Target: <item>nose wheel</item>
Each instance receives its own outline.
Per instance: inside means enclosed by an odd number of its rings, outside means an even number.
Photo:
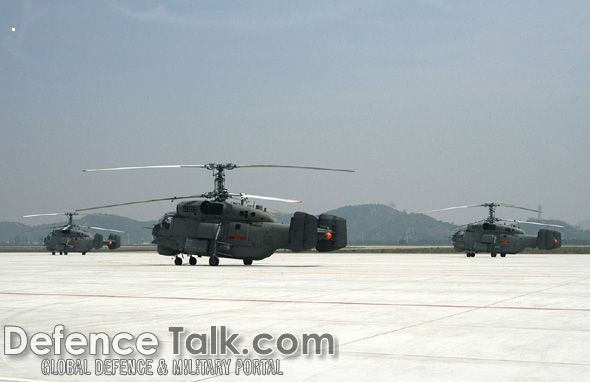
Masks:
[[[475,253],[473,252],[468,252],[467,254],[466,252],[466,257],[475,257]]]
[[[246,266],[252,265],[253,261],[252,259],[243,259],[243,261],[244,265],[248,265]]]

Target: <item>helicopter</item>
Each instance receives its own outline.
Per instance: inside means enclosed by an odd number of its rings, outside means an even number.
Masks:
[[[23,218],[46,216],[57,216],[63,214],[68,217],[68,223],[63,226],[57,227],[44,238],[44,242],[46,249],[55,255],[57,251],[61,255],[68,255],[69,252],[79,252],[83,255],[92,250],[97,250],[101,248],[106,244],[109,249],[112,250],[119,248],[121,244],[120,236],[115,234],[110,234],[105,242],[103,236],[97,233],[93,236],[86,230],[89,229],[113,232],[122,233],[124,231],[95,227],[90,227],[78,225],[73,222],[73,217],[79,215],[78,210],[73,212],[36,214],[24,215]]]
[[[459,206],[427,211],[425,213],[477,207],[484,207],[488,208],[489,213],[486,219],[464,225],[452,235],[452,243],[456,252],[466,252],[466,257],[475,257],[476,252],[489,252],[493,258],[499,253],[502,258],[509,254],[516,254],[527,248],[534,248],[550,250],[561,246],[561,232],[547,229],[540,229],[536,235],[526,235],[518,224],[527,224],[563,228],[563,226],[536,222],[502,219],[496,217],[494,210],[498,207],[514,208],[532,212],[540,212],[536,210],[510,204],[490,202],[481,204]]]
[[[197,265],[197,257],[209,257],[209,266],[218,266],[220,258],[239,259],[247,266],[272,255],[277,249],[287,249],[298,252],[314,248],[320,252],[329,252],[345,247],[347,243],[346,219],[328,214],[322,214],[318,217],[302,212],[295,212],[288,224],[279,224],[267,208],[249,201],[254,199],[290,203],[300,203],[302,201],[242,193],[230,193],[225,186],[226,171],[248,168],[272,168],[346,172],[355,172],[351,170],[317,167],[258,164],[239,165],[234,163],[210,163],[202,165],[166,165],[87,169],[82,172],[112,171],[145,169],[202,168],[213,172],[214,182],[213,191],[198,195],[163,198],[129,202],[82,209],[81,211],[163,201],[172,201],[184,199],[193,199],[177,203],[175,211],[167,213],[152,228],[153,243],[157,245],[157,251],[160,255],[174,257],[174,263],[179,266],[183,264],[183,255],[188,256],[189,265]]]

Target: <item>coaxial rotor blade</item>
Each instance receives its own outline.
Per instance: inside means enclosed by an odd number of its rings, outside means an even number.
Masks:
[[[161,198],[144,200],[140,201],[136,201],[121,203],[106,205],[86,208],[75,210],[78,211],[85,211],[101,209],[123,206],[139,204],[156,202],[165,201],[171,201],[183,199],[192,199],[201,197],[201,195],[192,195],[190,196],[186,196]]]
[[[50,216],[55,216],[64,215],[68,216],[73,215],[71,216],[77,215],[81,215],[76,212],[61,212],[57,213],[50,213],[38,214],[34,214],[24,215],[23,218],[35,217]]]
[[[177,168],[206,168],[206,165],[189,165],[177,164],[175,165],[162,165],[140,166],[119,167],[109,168],[87,169],[81,170],[84,172],[89,172],[110,171],[130,170],[145,169],[154,169]]]
[[[45,213],[43,214],[34,214],[24,215],[23,218],[35,217],[46,216],[53,216],[64,215],[64,213]]]
[[[212,163],[213,164],[201,165],[184,164],[166,165],[134,166],[90,169],[81,170],[84,172],[113,171],[126,170],[149,169],[183,168],[199,168],[214,169],[216,164]],[[227,164],[223,165],[224,169],[243,168],[279,168],[302,169],[345,172],[355,172],[354,170],[329,168],[306,166],[277,165],[259,164],[250,164],[240,165]]]
[[[544,223],[536,222],[524,221],[516,220],[498,219],[500,220],[509,222],[513,222],[521,224],[526,224],[543,226],[547,226],[559,228],[564,228],[564,226],[560,225]]]
[[[524,207],[514,205],[510,204],[502,203],[496,203],[496,206],[506,207],[510,208],[519,209],[531,212],[541,212],[538,210],[532,209]]]
[[[325,171],[349,172],[355,172],[354,170],[344,169],[328,168],[308,166],[303,166],[281,165],[257,164],[241,164],[236,166],[236,168],[277,168],[300,169],[316,170]]]
[[[230,194],[230,196],[238,196],[242,198],[243,199],[257,199],[264,200],[281,202],[288,203],[302,203],[302,201],[300,200],[287,199],[275,197],[256,195],[252,194],[240,193],[238,194]]]
[[[477,205],[472,205],[458,206],[450,207],[439,209],[431,210],[422,212],[420,212],[424,214],[425,213],[435,212],[451,210],[460,209],[470,208],[475,207],[480,207],[484,205],[479,204]]]
[[[120,233],[124,233],[125,231],[113,229],[102,228],[100,227],[91,226],[87,228],[97,230],[106,231],[110,231]]]

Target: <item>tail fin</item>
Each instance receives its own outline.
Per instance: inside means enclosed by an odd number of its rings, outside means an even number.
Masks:
[[[326,235],[321,236],[317,242],[316,246],[317,252],[327,252],[346,247],[347,243],[347,234],[346,219],[332,215],[323,214],[319,216],[319,221],[318,226],[327,230]]]

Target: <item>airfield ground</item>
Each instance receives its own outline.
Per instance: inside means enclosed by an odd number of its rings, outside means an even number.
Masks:
[[[243,266],[241,262],[222,259],[220,267],[209,267],[204,257],[197,266],[174,266],[170,259],[151,253],[112,252],[56,256],[40,253],[0,253],[0,324],[20,326],[30,334],[41,331],[52,333],[54,325],[63,324],[68,331],[117,333],[123,331],[138,335],[143,332],[153,332],[162,343],[157,358],[173,359],[169,326],[184,326],[188,332],[206,333],[212,325],[224,325],[248,340],[260,333],[280,334],[331,333],[338,338],[338,357],[280,356],[282,376],[249,377],[249,380],[320,381],[476,381],[581,381],[590,379],[590,255],[515,255],[504,258],[481,255],[471,259],[459,254],[302,254],[280,253],[250,267]],[[0,355],[0,380],[159,380],[155,377],[70,377],[42,375],[40,365],[44,357],[27,354],[19,356]],[[168,376],[166,380],[193,381],[211,378],[204,376]],[[242,380],[233,374],[211,380]]]

